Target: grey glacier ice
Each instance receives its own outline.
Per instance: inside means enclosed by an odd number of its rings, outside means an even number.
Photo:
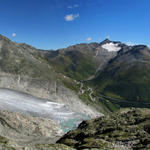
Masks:
[[[42,117],[49,118],[61,124],[62,125],[64,130],[67,131],[71,128],[75,127],[78,123],[79,124],[82,120],[87,118],[87,116],[83,114],[73,112],[66,108],[64,104],[57,103],[46,99],[42,99],[23,93],[11,90],[5,89],[0,89],[0,109],[2,110],[6,110],[18,112],[25,114],[28,114],[33,115],[38,117]],[[72,125],[66,125],[68,121],[68,124],[70,124],[71,122]],[[65,127],[64,125],[65,123]],[[72,121],[69,121],[70,120]]]

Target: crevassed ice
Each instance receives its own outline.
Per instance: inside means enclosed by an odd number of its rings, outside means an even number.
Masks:
[[[120,47],[119,47],[117,43],[115,44],[111,42],[112,43],[107,43],[103,45],[102,44],[102,48],[103,48],[109,51],[118,51],[122,48]]]
[[[6,89],[0,89],[0,109],[3,110],[7,110],[19,112],[27,114],[33,114],[36,116],[49,118],[58,122],[62,122],[67,120],[73,118],[77,117],[77,114],[67,109],[64,104],[57,103],[52,101],[47,101],[49,100],[42,99],[18,92]]]

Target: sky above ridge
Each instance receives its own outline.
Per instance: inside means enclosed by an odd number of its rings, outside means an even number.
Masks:
[[[6,36],[14,41],[23,43],[27,43],[37,48],[46,49],[54,49],[63,48],[73,44],[95,42],[99,42],[103,40],[108,36],[111,40],[120,41],[125,43],[134,44],[145,44],[150,45],[150,0],[0,0],[0,34]]]

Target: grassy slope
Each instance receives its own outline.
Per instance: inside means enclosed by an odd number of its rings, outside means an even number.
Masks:
[[[59,54],[59,52],[58,51],[54,52],[56,53],[52,52],[49,57],[46,57],[47,62],[54,67],[54,68],[56,72],[64,74],[64,75],[68,77],[62,78],[62,80],[63,84],[68,88],[74,91],[79,97],[85,103],[90,106],[93,106],[97,110],[105,114],[106,114],[111,111],[115,111],[119,108],[118,107],[117,105],[107,101],[104,99],[99,100],[97,97],[96,93],[93,93],[93,95],[91,95],[97,99],[93,102],[90,97],[89,94],[88,87],[83,83],[84,88],[83,86],[85,92],[81,94],[79,94],[79,92],[81,84],[80,82],[75,82],[75,80],[79,81],[80,80],[84,80],[88,78],[90,76],[94,74],[96,69],[96,65],[92,57],[88,54],[84,54],[79,51],[74,50],[76,51],[67,52]]]
[[[127,69],[117,69],[114,74],[114,69],[100,73],[97,78],[93,80],[94,85],[96,85],[96,88],[97,92],[100,92],[110,97],[131,101],[136,101],[141,102],[139,101],[146,102],[150,102],[150,70],[147,66],[143,64],[143,65],[139,67],[136,62],[136,64],[131,67]]]
[[[81,85],[81,83],[80,82],[76,82],[72,79],[71,78],[67,79],[66,78],[62,79],[63,82],[66,87],[74,91],[84,103],[90,106],[92,106],[98,111],[105,114],[118,110],[120,107],[116,104],[114,104],[110,102],[103,98],[99,98],[96,92],[93,92],[92,97],[95,98],[95,101],[93,102],[90,97],[89,95],[90,93],[88,89],[89,87],[85,84],[83,82],[83,85],[84,93],[81,93],[79,94],[80,89]]]
[[[90,76],[93,75],[96,69],[96,65],[93,59],[93,58],[88,55],[84,55],[84,54],[78,51],[74,51],[70,52],[66,52],[65,54],[62,54],[50,59],[51,58],[47,58],[47,61],[54,67],[57,72],[60,72],[66,75],[67,76],[77,80],[82,80],[86,79]]]

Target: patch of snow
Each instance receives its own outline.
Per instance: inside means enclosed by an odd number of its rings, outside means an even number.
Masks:
[[[117,43],[115,44],[111,42],[112,43],[107,43],[103,45],[102,44],[102,48],[103,48],[109,51],[118,51],[122,48],[120,47],[119,47]]]

